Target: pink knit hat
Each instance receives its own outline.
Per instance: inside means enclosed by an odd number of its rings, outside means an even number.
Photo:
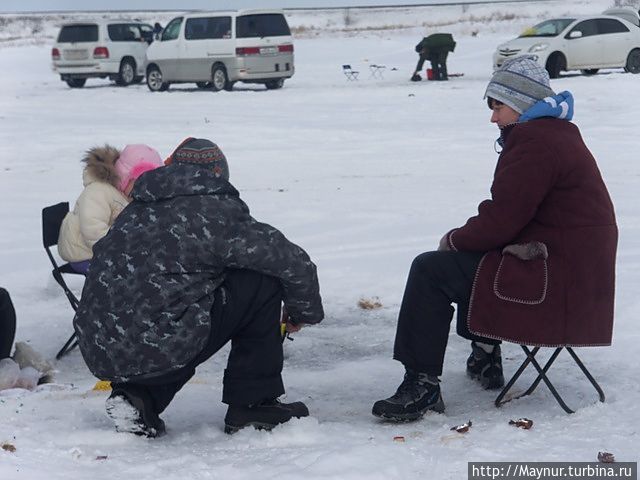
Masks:
[[[121,191],[125,190],[131,180],[136,180],[139,176],[148,171],[153,170],[163,165],[163,162],[158,152],[149,146],[142,144],[127,145],[121,152],[120,156],[116,162],[115,168],[120,180],[119,187]]]

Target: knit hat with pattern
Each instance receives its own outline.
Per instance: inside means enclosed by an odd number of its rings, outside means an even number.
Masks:
[[[189,164],[201,165],[213,171],[216,176],[228,181],[229,179],[229,170],[226,158],[223,153],[217,145],[209,140],[205,139],[199,139],[190,137],[178,146],[166,163]]]
[[[487,87],[484,98],[492,98],[507,105],[521,114],[536,103],[544,98],[555,95],[550,86],[549,76],[546,70],[536,61],[536,57],[529,55],[506,60],[499,69],[495,71]]]

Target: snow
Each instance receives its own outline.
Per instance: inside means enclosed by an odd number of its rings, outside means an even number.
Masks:
[[[201,366],[164,414],[168,435],[152,440],[116,432],[104,411],[105,391],[91,391],[95,381],[76,350],[57,363],[56,382],[30,391],[15,389],[0,392],[0,442],[15,445],[16,452],[0,450],[0,480],[141,478],[146,479],[362,479],[465,478],[468,461],[595,461],[598,451],[611,451],[619,462],[639,460],[639,365],[640,211],[636,97],[640,77],[612,69],[591,77],[569,74],[551,82],[555,91],[571,90],[576,99],[575,121],[598,161],[616,207],[620,231],[614,340],[612,347],[579,349],[579,355],[603,387],[608,401],[597,404],[595,392],[564,352],[549,374],[576,414],[566,415],[543,385],[531,396],[494,408],[495,392],[486,392],[464,375],[469,343],[451,333],[442,384],[446,413],[426,415],[422,421],[397,425],[380,422],[369,414],[374,401],[392,394],[402,378],[401,365],[391,359],[396,318],[410,262],[417,254],[435,248],[442,234],[475,213],[477,204],[486,198],[496,160],[493,144],[497,132],[482,97],[491,72],[491,55],[496,46],[538,19],[533,14],[510,25],[499,20],[449,26],[459,44],[450,58],[449,72],[465,74],[448,82],[407,82],[417,59],[412,47],[426,31],[421,27],[307,35],[296,39],[296,75],[278,92],[255,86],[239,86],[232,92],[207,93],[187,84],[152,94],[143,84],[119,89],[105,80],[89,80],[83,89],[69,89],[50,69],[50,43],[18,41],[0,50],[0,163],[1,285],[10,291],[18,314],[17,337],[51,360],[71,333],[72,309],[50,275],[50,266],[41,244],[41,208],[60,201],[74,202],[81,190],[81,155],[95,144],[148,143],[166,155],[187,135],[209,138],[220,145],[230,162],[231,178],[256,218],[277,226],[293,241],[303,246],[317,263],[326,313],[324,322],[294,335],[295,341],[285,343],[287,400],[305,400],[312,415],[267,432],[246,429],[230,437],[222,432],[225,407],[220,401],[226,349]],[[503,354],[506,374],[513,372],[524,356],[517,345],[505,344]],[[603,10],[611,2],[563,2],[583,14]],[[347,82],[340,65],[348,63],[361,72],[358,82]],[[358,300],[378,296],[382,309],[360,310]],[[534,427],[526,431],[508,425],[509,419],[532,418]],[[383,80],[369,78],[370,63],[387,65]],[[471,420],[470,433],[460,434],[449,428]],[[389,24],[403,22],[386,11]],[[76,292],[82,288],[77,279],[69,279]],[[542,16],[550,3],[538,5]]]

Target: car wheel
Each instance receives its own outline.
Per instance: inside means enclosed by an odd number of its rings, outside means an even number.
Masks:
[[[640,73],[640,49],[634,49],[629,53],[626,64],[625,70],[631,73],[636,74]]]
[[[265,84],[266,88],[270,90],[275,89],[279,89],[283,87],[284,83],[284,78],[279,78],[279,79],[267,81]]]
[[[548,59],[545,66],[546,69],[549,74],[550,78],[554,79],[560,77],[560,72],[566,68],[566,61],[563,55],[558,52],[554,52]]]
[[[584,75],[589,76],[597,74],[597,72],[600,70],[596,68],[597,69],[582,69],[581,72]]]
[[[83,78],[70,78],[66,80],[65,80],[69,87],[74,88],[82,88],[85,84],[87,79]]]
[[[147,85],[150,90],[154,92],[161,91],[166,91],[170,84],[163,82],[163,77],[161,72],[158,67],[153,66],[148,69],[147,74]]]
[[[212,67],[212,74],[211,89],[215,92],[219,91],[225,88],[228,82],[226,71],[223,65],[217,64]]]
[[[127,86],[131,84],[135,81],[136,75],[136,66],[134,61],[130,59],[123,59],[121,62],[117,78],[116,79],[116,84],[122,86]]]

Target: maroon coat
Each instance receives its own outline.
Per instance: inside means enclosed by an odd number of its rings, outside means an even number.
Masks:
[[[486,252],[478,268],[472,290],[467,320],[470,331],[478,335],[529,345],[552,346],[584,346],[611,345],[614,303],[615,260],[618,234],[613,205],[594,158],[585,145],[576,125],[564,120],[544,118],[504,128],[503,136],[505,143],[495,171],[490,200],[483,201],[479,206],[477,215],[469,219],[463,227],[451,231],[446,237],[451,250]]]

